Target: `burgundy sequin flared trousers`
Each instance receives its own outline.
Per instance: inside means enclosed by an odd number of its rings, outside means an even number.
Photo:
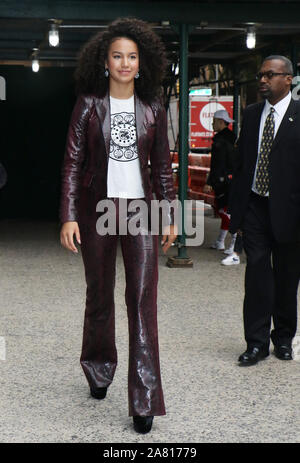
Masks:
[[[129,355],[128,382],[129,416],[157,416],[165,414],[165,409],[161,382],[159,358],[157,318],[158,247],[158,237],[150,233],[146,235],[99,235],[96,230],[96,226],[90,228],[83,226],[81,230],[81,247],[85,270],[87,287],[86,306],[84,322],[82,351],[80,361],[88,382],[91,388],[107,387],[112,383],[117,363],[117,351],[115,341],[115,309],[114,302],[115,268],[117,248],[120,239],[126,275],[126,291],[125,296],[127,308],[129,333]],[[117,207],[119,200],[115,200]]]

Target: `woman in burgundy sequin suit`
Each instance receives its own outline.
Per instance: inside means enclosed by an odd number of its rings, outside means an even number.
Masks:
[[[99,217],[96,207],[100,200],[110,198],[116,208],[117,232],[120,198],[134,199],[142,197],[150,208],[154,190],[157,199],[172,202],[175,198],[168,141],[166,112],[160,101],[159,94],[166,64],[164,49],[158,37],[144,21],[124,18],[116,20],[107,30],[93,37],[82,50],[75,76],[77,85],[78,98],[72,114],[67,138],[66,151],[62,172],[62,189],[60,215],[62,224],[61,235],[61,244],[73,252],[78,252],[74,242],[74,236],[80,245],[85,268],[87,291],[82,350],[80,361],[90,387],[91,395],[98,399],[103,399],[113,379],[117,363],[117,353],[115,343],[114,294],[116,250],[120,239],[126,275],[126,298],[129,332],[129,368],[128,379],[129,415],[133,417],[134,427],[137,432],[145,433],[151,430],[153,416],[164,415],[165,411],[159,364],[157,318],[158,236],[150,233],[137,235],[97,234],[96,223]],[[170,212],[170,227],[168,233],[163,234],[163,252],[167,251],[176,238],[177,230]],[[150,160],[151,179],[148,166]]]

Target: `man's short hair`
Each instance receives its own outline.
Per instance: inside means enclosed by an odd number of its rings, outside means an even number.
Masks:
[[[293,72],[293,67],[292,63],[287,57],[280,55],[270,55],[263,60],[263,63],[270,60],[279,60],[283,62],[285,66],[285,72],[287,72],[289,74],[293,75],[294,71]]]

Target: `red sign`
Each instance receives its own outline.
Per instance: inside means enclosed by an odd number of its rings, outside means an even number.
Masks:
[[[197,148],[210,148],[214,134],[212,126],[213,116],[216,111],[224,109],[228,112],[230,117],[233,119],[233,96],[225,96],[217,98],[207,97],[201,97],[190,97],[190,136],[189,140],[190,144],[190,149]],[[230,124],[228,128],[232,128],[232,124]]]

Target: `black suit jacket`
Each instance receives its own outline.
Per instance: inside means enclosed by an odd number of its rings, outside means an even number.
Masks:
[[[272,145],[269,164],[269,206],[272,229],[275,237],[278,242],[300,241],[300,102],[292,99],[283,118]],[[234,233],[240,228],[242,229],[243,221],[250,197],[257,159],[260,121],[262,111],[265,103],[263,102],[248,106],[245,111],[238,146],[239,144],[238,166],[236,170],[232,187],[229,208],[231,215],[230,231]]]

